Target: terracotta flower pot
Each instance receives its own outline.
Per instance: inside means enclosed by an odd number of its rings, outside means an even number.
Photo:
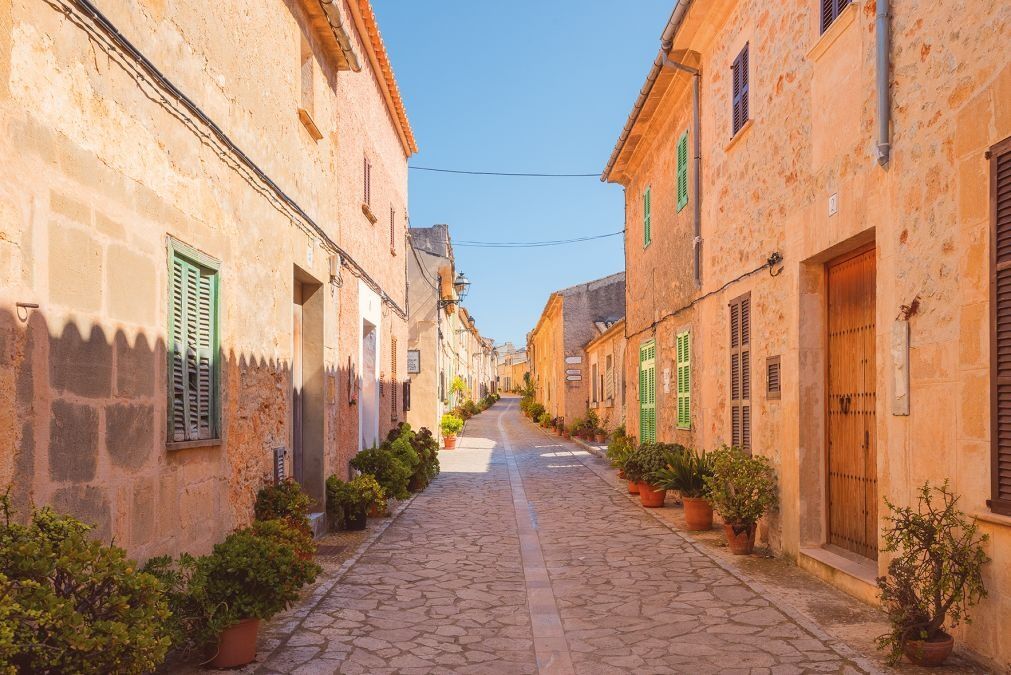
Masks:
[[[596,434],[595,437],[595,441],[597,444],[601,444],[605,443],[607,438],[606,434]]]
[[[690,531],[707,531],[712,529],[713,521],[713,506],[705,499],[701,498],[683,497],[684,513],[686,524],[686,529]]]
[[[649,483],[641,482],[638,485],[641,504],[647,508],[658,508],[663,506],[665,501],[666,490],[656,490]]]
[[[360,509],[351,510],[345,513],[345,530],[356,531],[365,530],[367,526],[367,512],[364,508]]]
[[[454,435],[444,435],[444,449],[454,449],[456,446],[457,437]]]
[[[757,526],[755,523],[734,525],[730,524],[723,524],[728,546],[732,554],[737,555],[747,555],[753,553]]]
[[[622,480],[626,480],[626,477],[623,469],[619,469],[617,474],[618,478]]]
[[[629,480],[628,483],[628,490],[630,494],[639,494],[639,486],[638,482],[633,481]]]
[[[927,667],[935,667],[941,665],[952,652],[954,644],[954,637],[942,632],[933,639],[928,641],[912,640],[907,641],[903,648],[903,653],[915,665]]]
[[[251,618],[239,622],[223,630],[219,637],[217,652],[210,662],[211,667],[222,669],[242,666],[252,662],[256,656],[258,631],[261,619]]]

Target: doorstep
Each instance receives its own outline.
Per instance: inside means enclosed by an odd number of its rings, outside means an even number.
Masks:
[[[830,546],[801,548],[797,560],[799,567],[865,603],[875,606],[881,606],[876,583],[877,570],[875,562]]]

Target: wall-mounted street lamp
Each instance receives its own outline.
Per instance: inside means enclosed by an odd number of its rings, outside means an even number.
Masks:
[[[461,270],[454,281],[454,287],[460,300],[464,299],[469,291],[471,283]]]

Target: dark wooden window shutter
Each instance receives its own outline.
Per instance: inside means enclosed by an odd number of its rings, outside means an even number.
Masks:
[[[781,356],[772,356],[767,358],[766,365],[766,379],[767,385],[766,398],[770,400],[777,400],[781,399]]]
[[[363,200],[365,204],[371,206],[371,164],[367,156],[363,156]]]
[[[397,352],[398,342],[396,337],[391,337],[391,384],[390,388],[391,398],[391,417],[394,422],[398,420],[397,391],[397,379],[398,375],[397,368]]]
[[[1007,138],[990,149],[990,192],[992,232],[991,237],[991,423],[992,462],[991,467],[992,493],[988,505],[995,512],[1011,516],[1011,138]]]
[[[750,293],[732,300],[729,305],[730,319],[730,370],[731,444],[750,452],[751,446],[750,333]]]
[[[821,31],[823,34],[835,20],[846,6],[850,4],[852,0],[822,0],[821,5]]]
[[[744,47],[733,63],[732,68],[732,121],[733,135],[737,134],[749,119],[749,44],[746,43]]]
[[[396,245],[395,226],[395,211],[391,206],[390,213],[390,220],[389,224],[390,238],[390,250],[393,255],[396,255]]]
[[[411,407],[411,380],[408,379],[403,382],[403,407],[405,412],[410,411]]]

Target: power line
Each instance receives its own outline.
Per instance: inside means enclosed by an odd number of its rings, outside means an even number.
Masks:
[[[599,177],[601,172],[587,173],[535,173],[513,172],[478,171],[462,170],[439,168],[416,166],[411,166],[407,167],[412,170],[444,173],[470,175],[495,176],[521,177]]]
[[[453,242],[453,246],[472,247],[499,248],[525,248],[542,247],[563,245],[601,239],[625,234],[624,230],[615,232],[605,234],[560,240],[517,242],[497,242],[460,240]]]

